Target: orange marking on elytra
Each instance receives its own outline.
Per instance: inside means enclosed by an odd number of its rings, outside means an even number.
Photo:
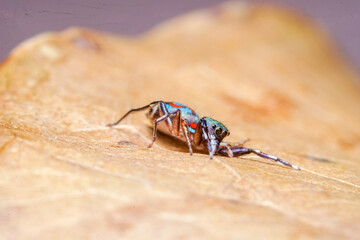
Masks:
[[[170,106],[177,108],[182,108],[185,106],[181,106],[173,103],[169,103]]]
[[[190,128],[191,128],[195,130],[197,126],[197,124],[193,122],[189,124]]]
[[[185,108],[185,107],[191,110],[192,114],[195,114],[195,111],[192,109],[188,107],[180,105],[174,104],[176,103],[170,102],[172,103],[167,103],[171,106],[177,108]]]

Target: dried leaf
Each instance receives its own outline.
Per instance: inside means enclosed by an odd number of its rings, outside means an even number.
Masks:
[[[129,39],[84,29],[74,28],[58,33],[46,33],[31,39],[17,47],[0,69],[0,175],[0,239],[267,239],[302,239],[311,238],[334,239],[357,239],[360,226],[360,125],[360,89],[355,83],[356,76],[333,49],[331,42],[323,33],[304,19],[286,11],[264,6],[254,7],[231,4],[214,9],[196,12],[165,23],[137,39]],[[212,162],[203,151],[190,156],[185,144],[165,135],[160,134],[152,149],[146,148],[153,134],[144,114],[134,114],[116,128],[109,129],[104,125],[116,120],[130,108],[143,106],[154,100],[176,101],[192,107],[202,116],[210,116],[224,123],[232,131],[227,141],[234,142],[250,138],[250,142],[245,144],[283,158],[303,168],[300,172],[251,155],[237,158],[216,157]]]

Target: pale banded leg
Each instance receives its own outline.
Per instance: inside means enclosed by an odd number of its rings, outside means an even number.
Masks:
[[[235,146],[228,147],[224,146],[225,147],[220,148],[218,152],[221,155],[229,156],[230,157],[229,151],[233,152],[232,153],[232,156],[235,157],[247,154],[253,153],[263,158],[273,160],[282,164],[293,168],[297,170],[301,170],[300,167],[299,167],[288,162],[282,159],[275,156],[264,153],[261,151],[257,149],[253,149],[245,147]]]
[[[153,133],[153,137],[152,141],[149,145],[148,148],[151,148],[156,139],[157,135],[157,127],[158,123],[159,123],[164,120],[168,118],[172,115],[176,114],[180,111],[179,109],[174,112],[168,113],[159,118],[156,119],[154,125]]]
[[[134,112],[145,110],[151,107],[153,106],[151,105],[164,103],[160,101],[155,101],[145,106],[139,108],[135,108],[130,110],[117,121],[116,122],[107,124],[106,126],[110,127],[114,126],[118,124],[130,114]]]
[[[191,156],[193,153],[192,145],[191,141],[191,137],[189,132],[189,128],[187,122],[184,120],[182,120],[181,123],[182,130],[184,135],[186,139],[186,140],[189,150]]]

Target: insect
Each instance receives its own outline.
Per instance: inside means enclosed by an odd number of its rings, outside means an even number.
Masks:
[[[261,157],[275,161],[298,170],[301,168],[277,157],[265,153],[260,150],[244,147],[243,144],[232,145],[223,141],[223,139],[231,133],[229,131],[224,125],[218,121],[209,117],[204,117],[200,118],[194,110],[182,104],[175,102],[154,101],[147,105],[139,108],[135,108],[130,110],[117,121],[113,123],[110,123],[106,126],[111,127],[117,125],[131,113],[145,110],[149,110],[147,116],[153,124],[153,136],[152,141],[148,147],[151,148],[157,137],[157,131],[158,129],[165,133],[175,136],[186,142],[188,146],[190,154],[193,155],[193,146],[201,148],[208,151],[211,160],[215,154],[231,157],[235,157],[247,154],[253,153]]]

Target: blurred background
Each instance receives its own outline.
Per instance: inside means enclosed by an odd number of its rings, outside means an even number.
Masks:
[[[4,60],[11,50],[24,40],[44,31],[59,31],[72,26],[80,26],[125,35],[134,36],[148,30],[158,23],[192,10],[210,7],[227,1],[215,0],[184,0],[178,1],[158,0],[61,0],[0,0],[0,61]],[[297,0],[248,0],[247,3],[264,4],[274,4],[288,7],[311,18],[331,35],[341,52],[359,73],[360,67],[360,0],[320,0],[316,1],[308,0],[301,1]]]

